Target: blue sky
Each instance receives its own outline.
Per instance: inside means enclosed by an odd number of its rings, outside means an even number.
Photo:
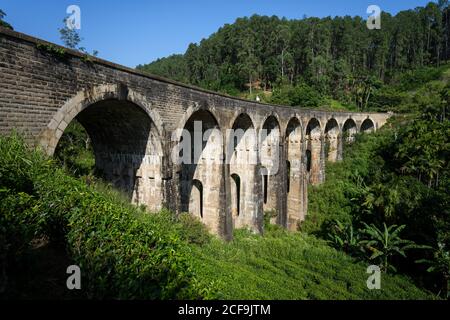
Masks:
[[[66,8],[70,5],[78,5],[81,9],[81,35],[84,39],[82,45],[90,51],[98,49],[100,57],[130,67],[149,62],[161,57],[176,53],[184,53],[190,43],[206,38],[224,24],[234,22],[236,18],[253,14],[268,15],[275,15],[292,19],[301,18],[305,15],[318,17],[347,15],[367,17],[366,10],[369,5],[376,4],[383,10],[394,14],[399,11],[425,5],[428,0],[294,0],[174,0],[149,0],[145,1],[141,0],[78,0],[0,0],[0,8],[7,13],[6,21],[12,24],[17,31],[29,34],[42,39],[61,44],[58,31],[66,14]]]

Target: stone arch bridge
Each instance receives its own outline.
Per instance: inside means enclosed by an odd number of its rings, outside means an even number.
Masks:
[[[325,163],[342,160],[343,143],[352,141],[354,133],[378,130],[388,119],[388,114],[336,112],[289,108],[258,103],[235,98],[167,80],[95,58],[16,32],[0,28],[0,134],[6,134],[14,129],[23,133],[29,143],[42,146],[49,155],[53,153],[66,127],[76,118],[83,126],[92,140],[97,166],[107,180],[127,192],[134,203],[146,205],[151,211],[166,207],[178,213],[189,212],[199,217],[211,231],[225,238],[231,238],[233,228],[247,227],[257,232],[262,232],[264,212],[273,211],[272,221],[294,231],[305,217],[307,210],[307,184],[318,184],[325,180]],[[195,125],[200,121],[202,133],[211,128],[223,134],[223,139],[207,138],[192,163],[175,163],[171,154],[181,140],[180,128],[195,135]],[[223,159],[225,154],[229,155],[229,161],[207,161],[212,158]],[[229,134],[232,128],[242,133],[238,138]],[[230,145],[232,153],[226,153]]]

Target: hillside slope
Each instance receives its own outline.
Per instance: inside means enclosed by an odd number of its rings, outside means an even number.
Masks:
[[[35,298],[42,297],[42,289],[53,283],[45,296],[58,299],[65,290],[65,281],[55,282],[55,275],[29,272],[43,269],[31,267],[42,263],[34,253],[33,243],[38,239],[49,241],[67,257],[57,260],[47,259],[46,268],[64,270],[65,266],[51,266],[61,261],[79,265],[83,271],[83,289],[79,298],[147,299],[240,299],[407,299],[427,299],[433,296],[414,286],[407,278],[383,275],[382,290],[370,292],[366,287],[366,267],[328,247],[323,242],[296,233],[290,234],[272,227],[265,236],[254,236],[239,230],[234,241],[227,243],[208,235],[200,223],[187,215],[176,218],[169,212],[151,214],[127,203],[119,193],[101,184],[83,181],[69,176],[41,154],[28,151],[21,140],[13,136],[0,138],[0,247],[3,253],[0,260],[2,292],[0,296],[4,298],[19,297]],[[33,282],[32,288],[42,288],[35,292],[24,292],[20,284]]]
[[[221,299],[285,299],[289,300],[306,299],[348,300],[363,299],[430,299],[432,296],[417,288],[405,277],[382,274],[381,290],[368,290],[366,282],[369,276],[366,271],[369,264],[358,263],[353,259],[329,247],[322,241],[310,236],[303,235],[299,233],[290,233],[271,227],[264,237],[251,235],[244,231],[238,231],[233,242],[226,244],[216,239],[206,246],[194,249],[197,273],[201,278],[214,280],[218,290],[216,295]]]

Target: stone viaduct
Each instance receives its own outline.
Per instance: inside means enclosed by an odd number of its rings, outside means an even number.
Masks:
[[[387,121],[389,114],[329,112],[268,105],[235,98],[167,80],[92,57],[16,32],[0,28],[0,134],[7,134],[13,130],[22,132],[30,144],[41,146],[51,156],[66,128],[74,118],[81,123],[91,137],[96,159],[96,166],[106,179],[129,194],[130,200],[138,204],[145,204],[151,212],[166,207],[178,213],[185,211],[199,217],[212,232],[229,239],[234,228],[246,227],[256,232],[262,232],[264,212],[273,212],[272,221],[292,230],[304,219],[307,211],[307,184],[320,184],[325,178],[325,163],[342,160],[342,145],[357,133],[377,130]],[[202,143],[200,152],[194,153],[193,162],[183,163],[174,162],[173,154],[180,141],[184,139],[183,128],[194,135],[212,129],[222,133],[223,140],[211,135]],[[230,134],[230,128],[243,133],[238,137]],[[225,158],[230,161],[209,161]],[[200,130],[195,124],[201,122]]]

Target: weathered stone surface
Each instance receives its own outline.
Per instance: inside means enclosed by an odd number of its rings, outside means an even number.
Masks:
[[[14,130],[22,132],[29,143],[40,146],[49,154],[53,153],[67,125],[75,118],[85,127],[93,142],[97,166],[111,182],[128,192],[133,203],[146,205],[151,211],[166,207],[179,213],[186,210],[197,216],[215,233],[229,239],[234,228],[247,227],[255,232],[262,232],[264,211],[273,210],[277,215],[271,220],[293,231],[304,218],[307,210],[307,182],[315,184],[325,181],[325,160],[337,161],[342,159],[342,145],[344,140],[351,141],[354,134],[360,131],[368,132],[376,130],[384,124],[389,116],[385,114],[368,113],[328,112],[275,106],[238,99],[152,76],[96,58],[84,59],[82,54],[67,49],[62,58],[45,50],[46,42],[12,31],[0,28],[0,134],[6,134]],[[197,164],[177,164],[172,161],[172,151],[180,140],[179,129],[185,129],[194,134],[194,121],[202,121],[202,133],[214,127],[222,133],[223,139],[209,138],[196,158]],[[243,137],[236,139],[226,134],[228,129],[242,129]],[[218,163],[209,160],[226,158],[231,144],[229,161]],[[264,129],[269,132],[263,137]]]

